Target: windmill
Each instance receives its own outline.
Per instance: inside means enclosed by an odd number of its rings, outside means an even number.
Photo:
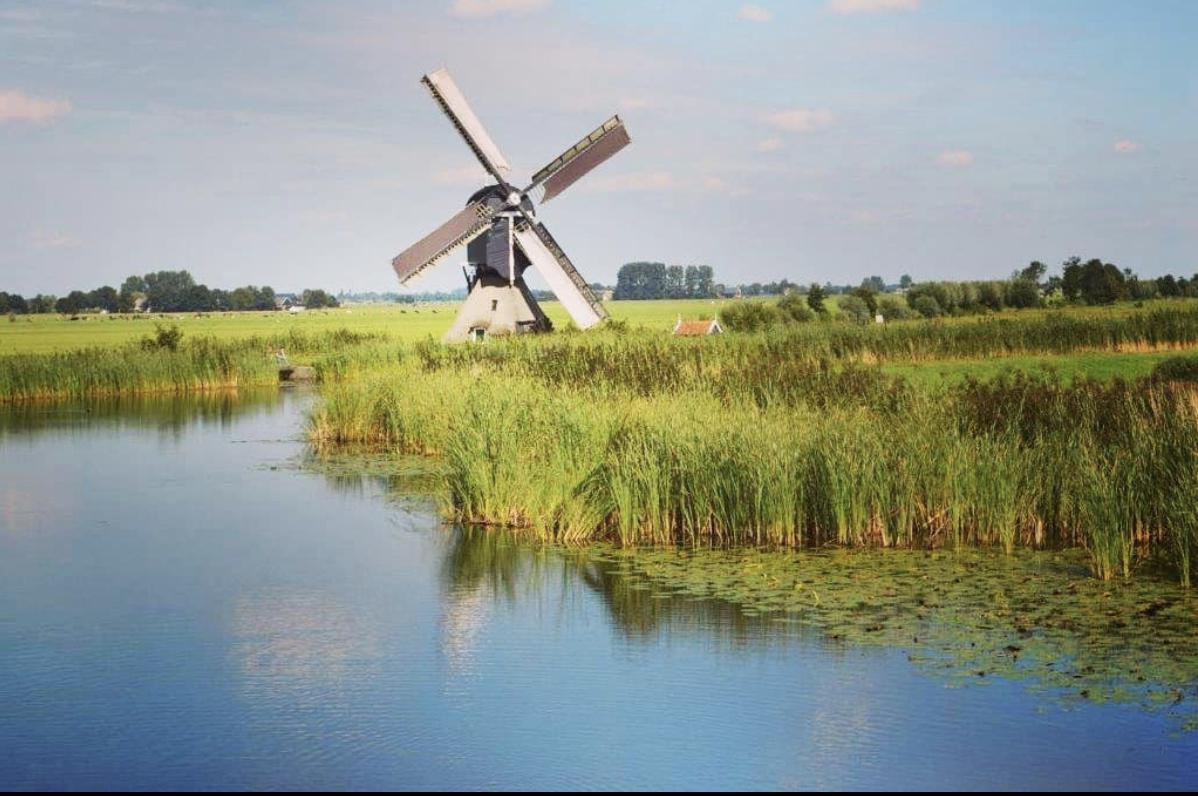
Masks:
[[[552,329],[552,325],[526,285],[522,274],[531,266],[538,272],[580,329],[588,329],[607,317],[605,308],[545,226],[538,221],[531,196],[543,205],[631,142],[619,115],[612,117],[533,175],[528,186],[519,190],[505,180],[511,166],[486,131],[445,69],[423,76],[422,82],[494,181],[471,195],[464,209],[391,261],[402,285],[464,246],[467,252],[467,298],[445,340],[455,340]]]

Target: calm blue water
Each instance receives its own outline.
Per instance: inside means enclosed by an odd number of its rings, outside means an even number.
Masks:
[[[489,536],[443,528],[422,501],[389,501],[377,481],[329,478],[287,466],[299,453],[304,394],[271,394],[250,401],[219,398],[133,402],[117,407],[54,406],[0,411],[0,788],[450,788],[1192,788],[1198,785],[1198,733],[1178,735],[1164,717],[1127,705],[1062,707],[1008,682],[953,689],[910,666],[900,651],[837,649],[756,623],[719,604],[629,601],[620,584],[600,569]]]

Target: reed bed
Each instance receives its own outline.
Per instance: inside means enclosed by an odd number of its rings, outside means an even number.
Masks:
[[[313,412],[309,432],[317,443],[366,442],[443,456],[448,475],[449,512],[463,521],[525,528],[543,537],[571,541],[603,539],[626,545],[681,542],[692,545],[951,547],[1085,547],[1096,577],[1126,577],[1142,565],[1166,565],[1188,586],[1198,531],[1198,406],[1191,387],[1155,381],[1069,384],[1021,377],[923,392],[870,367],[788,366],[760,375],[741,362],[709,370],[698,380],[693,347],[677,346],[672,367],[653,369],[656,343],[643,352],[625,343],[555,343],[540,351],[519,343],[511,351],[429,347],[386,377],[336,387]],[[600,376],[571,384],[542,360],[552,350],[573,349],[589,358],[606,345],[631,355],[609,364],[627,383]],[[565,369],[572,372],[581,357],[567,357]]]
[[[74,351],[39,354],[19,354],[0,357],[0,403],[65,398],[84,398],[167,392],[181,393],[277,383],[278,371],[274,353],[282,348],[288,355],[311,358],[319,373],[340,377],[355,368],[376,368],[397,361],[378,342],[378,335],[365,335],[345,329],[315,334],[296,331],[279,335],[247,337],[231,341],[205,337],[172,341],[172,345],[163,345],[148,337],[145,342],[112,348],[94,347]]]

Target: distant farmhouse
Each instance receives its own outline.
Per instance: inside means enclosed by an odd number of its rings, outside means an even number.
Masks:
[[[275,306],[277,310],[286,311],[293,313],[297,313],[305,311],[305,306],[301,303],[301,299],[294,294],[277,294],[275,300]]]
[[[722,334],[724,330],[717,320],[692,320],[684,321],[680,316],[673,330],[674,336],[705,336],[715,334]]]

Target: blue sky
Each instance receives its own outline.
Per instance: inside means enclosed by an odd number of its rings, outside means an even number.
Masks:
[[[213,287],[262,282],[279,288],[395,289],[389,258],[455,212],[483,179],[470,153],[418,83],[422,73],[447,66],[518,174],[526,177],[615,111],[624,117],[634,143],[539,213],[588,279],[612,282],[621,263],[641,259],[712,264],[720,281],[857,282],[864,277],[981,278],[1004,276],[1035,258],[1055,265],[1069,255],[1098,256],[1147,275],[1198,270],[1198,2],[949,2],[945,0],[812,0],[808,2],[569,2],[565,0],[441,0],[437,2],[223,3],[176,0],[86,0],[32,3],[0,1],[0,289],[30,294],[88,288],[159,268],[186,268]],[[461,271],[449,262],[411,286],[416,290],[457,287]]]

